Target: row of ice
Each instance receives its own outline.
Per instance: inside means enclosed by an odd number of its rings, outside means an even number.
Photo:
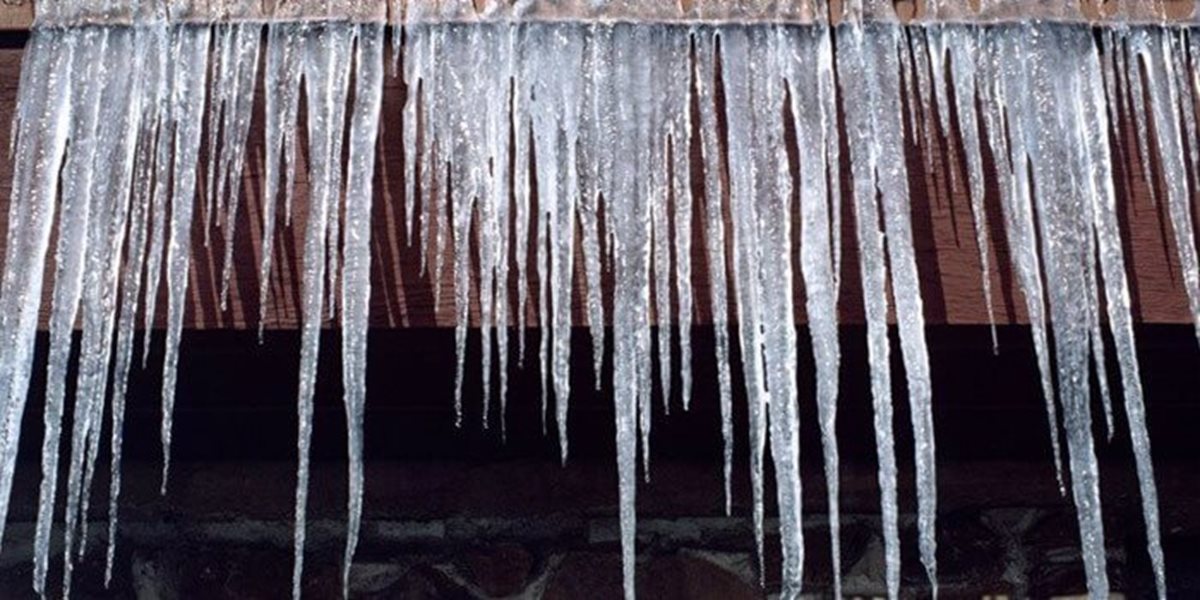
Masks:
[[[553,405],[563,461],[567,461],[570,371],[572,280],[581,272],[597,371],[612,369],[625,595],[634,596],[635,500],[638,474],[649,478],[653,388],[688,403],[692,385],[689,327],[655,327],[656,322],[692,323],[694,270],[707,269],[716,334],[717,380],[723,423],[727,512],[733,444],[732,402],[747,401],[754,530],[762,556],[767,450],[776,476],[784,598],[799,595],[805,561],[799,463],[797,286],[802,286],[815,365],[835,581],[838,596],[838,294],[843,285],[861,285],[867,324],[888,596],[899,596],[900,556],[888,313],[895,312],[912,421],[920,560],[936,590],[936,477],[930,372],[912,231],[906,153],[958,128],[986,283],[988,219],[1001,219],[1027,309],[1045,398],[1053,460],[1060,466],[1060,410],[1069,469],[1058,477],[1075,499],[1090,594],[1105,598],[1108,588],[1089,387],[1093,367],[1103,387],[1105,323],[1119,359],[1122,398],[1139,474],[1149,552],[1161,597],[1165,595],[1155,490],[1114,186],[1112,137],[1120,120],[1131,119],[1143,165],[1158,165],[1184,281],[1200,336],[1200,282],[1190,210],[1200,159],[1195,110],[1200,94],[1200,33],[1166,26],[914,25],[850,19],[841,25],[665,25],[560,23],[414,24],[394,30],[395,65],[408,89],[402,117],[405,228],[426,242],[422,268],[452,276],[457,326],[456,410],[460,420],[469,302],[480,306],[485,407],[497,374],[502,429],[510,355],[524,356],[526,311],[535,306],[543,411]],[[277,225],[290,225],[303,93],[310,185],[304,222],[294,596],[299,596],[304,549],[309,447],[320,328],[332,319],[340,326],[350,465],[345,578],[353,557],[362,511],[362,434],[374,168],[386,63],[383,25],[314,23],[178,25],[152,18],[136,27],[36,28],[26,49],[13,132],[14,175],[0,303],[0,524],[7,512],[44,286],[51,289],[40,508],[36,528],[34,588],[45,595],[65,409],[72,407],[65,510],[64,595],[69,594],[72,564],[85,550],[88,508],[106,408],[112,423],[108,555],[110,573],[117,530],[122,424],[128,375],[139,355],[145,368],[149,341],[135,353],[135,328],[155,323],[159,286],[167,288],[162,437],[166,491],[175,381],[194,229],[234,236],[251,115],[263,111],[265,130],[260,294],[266,297]],[[850,202],[861,282],[842,282],[842,201]],[[994,158],[1002,214],[985,214],[984,149]],[[77,381],[66,385],[75,329],[81,329]],[[732,344],[740,349],[743,389],[733,389]],[[1109,438],[1115,433],[1109,389],[1100,387]],[[226,244],[223,301],[232,267],[232,244]],[[800,169],[788,170],[789,129]],[[605,324],[612,325],[612,355],[605,357]],[[260,80],[266,106],[254,108]],[[601,281],[612,281],[610,305]]]

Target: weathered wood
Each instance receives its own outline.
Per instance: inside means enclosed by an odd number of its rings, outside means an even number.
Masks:
[[[926,318],[931,325],[985,323],[986,318],[963,160],[957,139],[935,139],[934,148],[925,148],[922,135],[910,135],[908,158],[913,213],[912,218]],[[371,325],[379,327],[453,326],[453,279],[448,265],[443,277],[421,272],[419,245],[424,241],[405,237],[400,115],[405,91],[398,77],[385,78],[383,117],[376,172],[376,199],[373,216]],[[1117,185],[1134,316],[1142,322],[1190,323],[1170,226],[1163,205],[1150,205],[1147,182],[1142,179],[1134,137],[1127,119],[1115,147]],[[259,308],[257,267],[261,251],[262,103],[260,88],[251,129],[235,252],[235,265],[228,310],[219,309],[220,274],[225,240],[217,229],[206,248],[200,227],[195,227],[186,328],[243,328],[256,326]],[[295,328],[299,320],[299,269],[307,190],[305,137],[301,132],[300,164],[291,227],[279,226],[265,324],[269,328]],[[992,287],[998,322],[1025,323],[1024,302],[1008,261],[991,156],[985,152],[988,214],[992,259]],[[864,319],[849,197],[843,200],[843,269],[840,314],[845,323],[860,323]],[[7,145],[15,102],[21,54],[19,39],[9,35],[7,44],[0,44],[0,139]],[[710,320],[707,265],[700,236],[692,244],[697,323]],[[6,230],[12,171],[12,160],[0,160],[0,229]],[[575,274],[575,323],[587,322],[581,304],[583,275]],[[801,283],[797,276],[797,319],[804,321]],[[530,293],[529,323],[536,323],[536,293]],[[441,286],[441,306],[434,306],[434,285]],[[42,307],[44,323],[51,286],[48,282]],[[849,193],[848,167],[843,165],[843,191]],[[704,192],[700,181],[693,182],[697,198]],[[476,323],[478,305],[472,300],[472,321]],[[536,270],[530,267],[531,285],[536,285]],[[52,266],[47,264],[47,282],[52,281]],[[196,224],[204,222],[199,209]]]
[[[811,23],[818,11],[813,0],[757,0],[733,2],[726,0],[651,0],[612,2],[602,8],[584,0],[554,0],[520,5],[500,0],[490,12],[477,12],[490,4],[482,0],[341,0],[326,2],[301,0],[165,0],[172,21],[193,22],[344,19],[395,24],[415,14],[417,20],[454,20],[469,21],[510,18],[519,13],[520,19],[554,21],[715,22],[772,22]],[[937,11],[930,8],[928,0],[893,0],[896,15],[903,21],[917,20],[985,22],[1042,20],[1102,22],[1128,4],[1123,20],[1157,22],[1163,19],[1180,23],[1194,20],[1195,0],[1163,0],[1159,3],[1134,3],[1127,0],[1063,0],[1054,3],[1035,0],[991,6],[982,11],[978,0],[948,3]],[[146,2],[136,8],[67,6],[74,14],[53,13],[46,19],[53,24],[92,23],[123,24],[138,20],[137,11],[150,11],[156,5]],[[27,30],[34,25],[34,0],[3,0],[0,4],[0,30]],[[828,0],[831,18],[838,21],[845,0]],[[55,9],[64,10],[61,5],[47,4]]]

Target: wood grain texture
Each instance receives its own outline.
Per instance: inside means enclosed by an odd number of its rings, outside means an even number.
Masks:
[[[262,89],[256,99],[234,249],[235,265],[227,310],[221,311],[219,301],[221,263],[226,241],[217,229],[206,247],[199,225],[195,228],[185,327],[199,329],[256,327],[260,302],[267,302],[265,324],[267,328],[292,329],[299,323],[299,270],[307,191],[306,140],[301,129],[296,198],[291,225],[278,227],[269,297],[259,300],[257,267],[261,254]],[[907,136],[922,143],[908,148],[913,227],[926,317],[929,324],[975,324],[987,322],[969,203],[965,190],[966,172],[955,130],[949,139],[935,138],[932,149],[924,147],[923,136]],[[371,324],[376,327],[450,327],[454,323],[453,280],[448,263],[442,276],[420,270],[420,245],[427,241],[407,238],[404,230],[401,119],[405,90],[399,79],[388,75],[385,80],[382,124],[377,158],[373,215]],[[1163,204],[1152,205],[1137,157],[1136,144],[1128,120],[1122,120],[1123,129],[1114,141],[1118,198],[1135,320],[1169,324],[1190,322],[1171,230]],[[1008,259],[991,156],[985,151],[993,299],[999,323],[1025,323],[1024,302]],[[863,313],[849,196],[843,199],[843,266],[840,307],[843,323],[862,323]],[[7,44],[0,44],[0,140],[9,141],[21,55],[20,39],[9,35]],[[707,266],[700,227],[696,227],[692,253],[697,323],[711,320]],[[0,163],[0,229],[6,230],[13,161],[6,157]],[[575,323],[587,322],[581,303],[584,277],[575,273]],[[804,322],[803,286],[796,276],[797,322]],[[698,177],[692,184],[697,198],[696,219],[702,218],[700,199],[704,190]],[[46,298],[42,305],[44,323],[53,268],[47,264]],[[536,293],[530,293],[529,322],[536,323]],[[842,168],[843,192],[849,193],[848,164]],[[434,305],[434,286],[440,286],[441,305]],[[471,319],[477,323],[478,304],[472,299]],[[611,303],[611,282],[606,283],[606,303]],[[530,263],[531,285],[536,285],[536,271]],[[203,223],[202,208],[197,209],[197,224]],[[509,286],[510,297],[515,302],[516,286]],[[698,143],[692,145],[693,158],[697,159]],[[800,231],[796,214],[793,231]]]
[[[645,0],[641,2],[613,2],[610,8],[597,9],[584,0],[550,0],[526,9],[522,18],[548,20],[589,20],[601,14],[606,20],[655,21],[784,21],[796,23],[811,22],[816,9],[812,0],[740,0]],[[1164,0],[1154,3],[1136,3],[1131,0],[1073,0],[1078,12],[1063,9],[1072,5],[1072,0],[1046,3],[1040,0],[1028,0],[990,7],[990,11],[981,13],[979,0],[946,3],[937,12],[929,6],[929,0],[893,0],[896,15],[902,20],[967,21],[1027,21],[1033,19],[1103,21],[1117,12],[1122,5],[1132,8],[1124,18],[1145,22],[1157,22],[1161,19],[1177,22],[1196,20],[1194,0]],[[411,7],[433,7],[439,19],[447,18],[446,0],[335,0],[331,3],[308,0],[167,0],[173,18],[179,21],[209,22],[239,20],[297,20],[320,19],[329,16],[364,21],[397,23]],[[0,0],[0,31],[26,31],[33,26],[35,0]],[[133,20],[129,10],[119,8],[90,11],[83,7],[79,14],[67,17],[66,22],[127,23]],[[470,7],[484,6],[484,0],[461,5],[455,20],[474,20],[479,17]],[[828,0],[831,18],[837,21],[842,13],[843,0]],[[136,5],[138,10],[147,9],[151,4]]]

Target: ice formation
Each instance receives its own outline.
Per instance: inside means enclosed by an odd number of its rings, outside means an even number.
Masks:
[[[1066,1],[1044,21],[1006,21],[1017,1],[984,0],[982,19],[964,21],[961,3],[930,1],[925,19],[903,24],[882,0],[851,0],[834,23],[823,0],[793,23],[786,10],[751,25],[703,18],[720,3],[697,2],[683,20],[557,22],[538,12],[538,2],[408,3],[391,41],[406,94],[401,130],[407,239],[422,239],[422,267],[452,277],[456,323],[455,409],[460,421],[470,303],[479,303],[484,427],[490,424],[492,377],[498,375],[499,428],[505,428],[511,325],[517,325],[516,364],[524,363],[526,313],[536,313],[544,420],[551,404],[562,460],[567,461],[573,300],[580,300],[589,327],[597,386],[606,361],[612,372],[625,595],[634,597],[637,470],[649,478],[654,389],[666,405],[690,406],[694,273],[707,276],[715,335],[727,513],[731,506],[734,401],[747,402],[753,525],[762,561],[767,457],[776,476],[784,598],[800,595],[804,563],[798,401],[815,397],[826,479],[835,591],[840,596],[837,417],[843,198],[850,202],[866,318],[888,593],[900,595],[899,519],[888,314],[895,312],[914,437],[919,559],[936,594],[936,480],[931,379],[910,214],[905,144],[959,138],[990,318],[988,219],[1000,218],[1028,313],[1061,486],[1060,436],[1065,433],[1070,491],[1077,509],[1090,594],[1108,592],[1089,386],[1095,368],[1111,437],[1114,422],[1104,372],[1103,323],[1115,346],[1143,506],[1149,553],[1161,597],[1165,595],[1154,478],[1116,203],[1109,136],[1118,119],[1134,118],[1138,150],[1149,181],[1157,164],[1192,315],[1200,339],[1200,268],[1195,250],[1189,178],[1196,176],[1200,41],[1191,28],[1147,21],[1149,3],[1130,2],[1096,33]],[[377,20],[184,23],[161,6],[131,8],[133,25],[58,27],[86,11],[120,2],[43,3],[25,53],[12,143],[14,174],[0,303],[0,410],[0,524],[6,516],[48,261],[52,266],[42,477],[35,541],[34,589],[45,595],[66,408],[73,410],[66,488],[64,590],[85,542],[88,504],[106,405],[113,424],[108,564],[111,572],[117,525],[123,415],[139,310],[149,339],[161,284],[167,296],[162,398],[163,492],[167,486],[174,394],[194,231],[223,244],[222,307],[230,278],[248,133],[261,78],[265,142],[259,292],[266,307],[278,221],[290,227],[300,128],[305,127],[310,185],[304,218],[294,596],[300,596],[314,391],[321,326],[333,319],[340,325],[349,463],[349,518],[342,584],[347,584],[363,510],[363,443],[372,192],[385,66],[385,26]],[[799,389],[800,307],[806,315],[817,389]],[[985,211],[984,168],[996,171],[1001,215]],[[66,383],[76,326],[82,329],[76,384]],[[599,1],[660,17],[678,7]],[[736,342],[745,389],[734,389],[732,351]],[[612,325],[612,355],[605,357],[605,327]]]

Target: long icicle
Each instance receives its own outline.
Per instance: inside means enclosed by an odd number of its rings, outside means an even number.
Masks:
[[[351,122],[346,198],[346,234],[343,239],[344,272],[341,291],[343,333],[342,352],[349,461],[349,520],[342,574],[343,597],[349,598],[350,569],[357,543],[363,506],[363,429],[366,386],[367,331],[370,294],[370,248],[372,188],[382,91],[384,28],[379,25],[357,25],[355,102]]]
[[[162,404],[163,408],[162,434],[163,456],[162,483],[161,491],[165,493],[169,475],[172,416],[174,408],[179,342],[182,330],[190,257],[192,216],[195,198],[197,158],[201,134],[201,112],[205,102],[204,82],[209,46],[209,30],[205,28],[182,27],[177,30],[179,37],[179,56],[189,57],[175,72],[174,98],[181,99],[175,121],[174,158],[172,178],[170,240],[167,250],[168,318],[163,374]]]
[[[340,167],[340,157],[334,156],[334,139],[342,135],[343,123],[335,118],[339,104],[345,104],[347,78],[338,74],[348,68],[353,35],[352,26],[345,24],[328,24],[306,30],[304,44],[305,91],[307,100],[312,180],[313,184],[309,199],[309,212],[304,239],[303,270],[302,343],[299,373],[298,413],[299,417],[297,481],[295,515],[294,562],[292,582],[292,598],[300,599],[305,539],[310,446],[312,433],[313,401],[323,310],[326,258],[326,223],[338,201],[340,190],[333,187],[340,178],[332,173]]]

